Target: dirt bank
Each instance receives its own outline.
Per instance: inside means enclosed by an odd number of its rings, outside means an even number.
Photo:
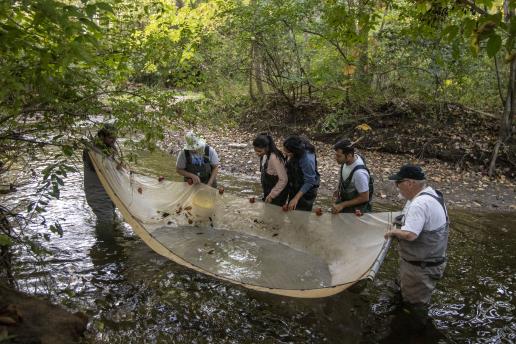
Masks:
[[[492,179],[486,176],[484,172],[465,169],[461,166],[436,159],[425,158],[416,153],[412,154],[393,154],[372,150],[360,149],[364,156],[375,178],[375,188],[374,203],[402,205],[403,201],[398,198],[396,190],[392,183],[387,180],[388,176],[396,172],[403,163],[413,163],[422,165],[427,174],[430,184],[443,192],[450,208],[473,209],[492,211],[516,211],[516,186],[513,180],[509,179],[503,175]],[[258,161],[251,144],[255,134],[241,129],[227,128],[220,128],[216,130],[198,127],[193,129],[202,135],[210,145],[216,149],[220,156],[222,173],[237,175],[254,176],[255,181],[259,181]],[[338,164],[333,160],[334,152],[330,143],[315,141],[318,156],[319,170],[321,177],[321,194],[330,195],[338,184]],[[183,131],[169,132],[163,144],[163,149],[176,151],[182,148],[183,142]],[[279,144],[283,137],[277,136],[275,141]]]
[[[24,294],[0,285],[0,342],[5,343],[22,343],[61,344],[78,342],[86,328],[88,320],[87,316],[81,313],[72,314],[65,310],[56,306],[45,300],[30,296]]]

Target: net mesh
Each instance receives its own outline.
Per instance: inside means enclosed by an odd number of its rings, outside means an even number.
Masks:
[[[279,207],[261,202],[255,202],[227,193],[220,194],[216,189],[203,185],[190,185],[184,182],[172,182],[138,174],[119,168],[114,160],[90,149],[90,155],[102,185],[126,220],[140,237],[154,250],[178,263],[215,277],[250,288],[277,294],[300,297],[322,297],[340,292],[361,279],[374,276],[382,261],[388,246],[383,236],[394,214],[387,212],[366,214],[360,217],[350,214],[324,214],[320,216],[312,212],[294,211],[285,212]]]

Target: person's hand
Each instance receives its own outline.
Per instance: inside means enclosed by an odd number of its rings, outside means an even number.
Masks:
[[[390,230],[388,231],[384,234],[384,239],[387,239],[392,236],[392,234]]]
[[[265,202],[268,203],[272,203],[273,198],[270,196],[270,194],[265,198]]]
[[[295,210],[299,201],[300,200],[296,197],[295,197],[289,202],[288,207],[288,209],[291,210]]]
[[[343,203],[338,203],[340,204],[333,204],[331,208],[332,213],[334,214],[338,214],[343,209],[342,204]]]
[[[194,175],[191,177],[193,184],[200,184],[201,182],[200,178],[196,175]]]

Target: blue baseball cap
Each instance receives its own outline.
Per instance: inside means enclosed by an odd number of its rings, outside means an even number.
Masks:
[[[388,178],[389,180],[398,181],[405,179],[420,180],[425,180],[426,178],[425,174],[420,166],[407,164],[407,165],[402,166],[399,171],[399,172],[393,175]]]

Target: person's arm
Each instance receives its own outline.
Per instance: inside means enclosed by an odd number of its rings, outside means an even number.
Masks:
[[[332,212],[335,213],[339,213],[342,209],[354,206],[363,204],[369,201],[369,191],[364,192],[360,193],[356,197],[348,201],[344,201],[339,203],[334,204],[332,207]]]
[[[356,197],[350,200],[337,203],[332,206],[332,213],[339,213],[342,209],[366,203],[369,201],[369,180],[370,176],[366,171],[362,170],[355,171],[354,180],[354,186],[358,193]]]
[[[386,239],[390,237],[394,237],[403,240],[412,241],[414,240],[419,236],[413,232],[406,230],[399,229],[395,228],[385,233],[384,238]]]
[[[315,167],[315,155],[306,153],[303,158],[299,160],[300,167],[303,173],[304,183],[300,189],[294,197],[289,203],[289,209],[294,210],[297,206],[297,204],[304,194],[309,191],[312,187],[316,185],[317,181],[317,177]]]
[[[199,177],[195,174],[189,172],[184,169],[182,169],[176,168],[176,172],[184,177],[192,179],[192,180],[194,184],[198,184],[201,182]]]
[[[405,215],[405,219],[404,223],[401,227],[401,229],[396,228],[389,231],[383,236],[387,239],[389,237],[394,237],[403,240],[412,241],[416,239],[419,235],[423,229],[425,222],[426,218],[426,214],[424,205],[420,204],[413,204],[408,207],[407,213]]]
[[[213,147],[209,147],[209,159],[211,166],[211,174],[209,179],[207,185],[212,186],[218,174],[220,161],[217,153]]]
[[[196,174],[188,172],[186,169],[186,158],[184,152],[184,150],[181,150],[178,155],[176,163],[176,172],[180,175],[184,176],[184,177],[192,179],[192,180],[194,184],[198,184],[201,182],[199,177]]]
[[[284,165],[275,154],[271,154],[269,161],[269,167],[275,172],[278,177],[278,181],[270,192],[266,199],[267,202],[270,202],[279,195],[286,186],[288,182],[288,178],[285,166]]]
[[[219,169],[218,165],[212,165],[211,174],[209,179],[207,183],[208,186],[212,186],[217,176]]]

